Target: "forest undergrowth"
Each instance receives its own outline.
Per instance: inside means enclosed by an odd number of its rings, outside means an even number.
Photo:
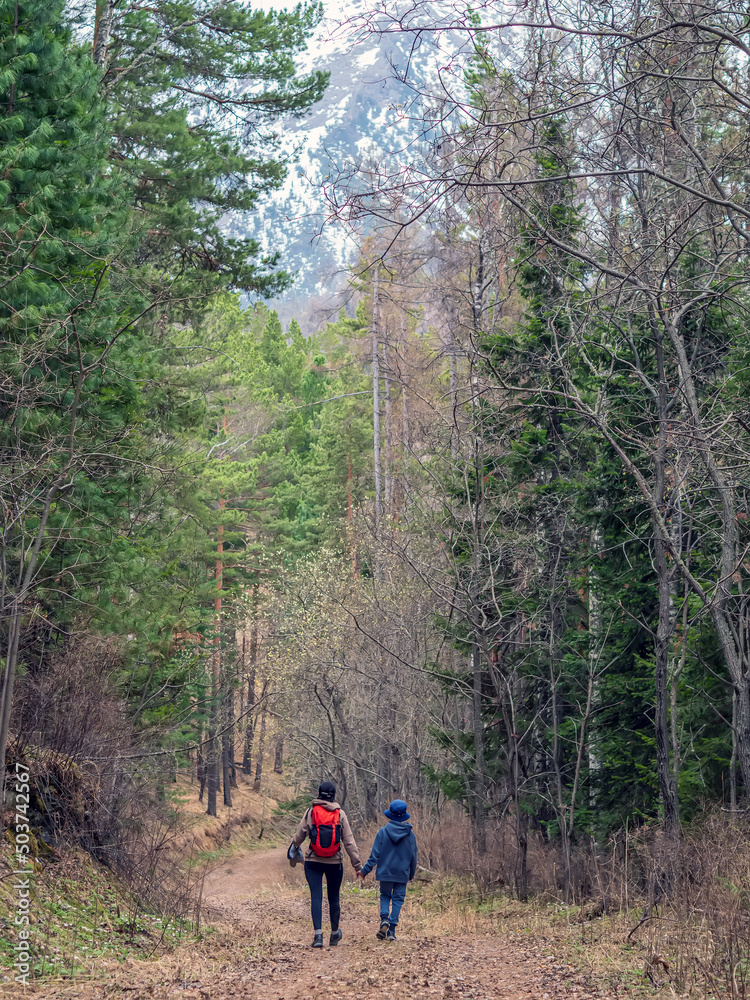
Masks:
[[[621,833],[605,845],[580,842],[575,853],[576,895],[565,900],[561,863],[555,845],[530,832],[527,859],[530,899],[521,903],[514,890],[514,870],[519,861],[511,824],[495,824],[485,856],[470,850],[470,820],[449,804],[439,816],[414,812],[420,847],[420,868],[408,895],[409,933],[436,938],[500,936],[521,944],[550,975],[564,975],[573,990],[617,996],[624,994],[747,997],[750,948],[750,856],[745,819],[721,813],[710,815],[679,838],[668,838],[659,827]],[[284,907],[298,906],[303,895],[282,860],[295,811],[252,791],[250,782],[240,782],[234,816],[200,817],[188,796],[172,855],[151,868],[151,883],[120,878],[78,847],[64,846],[41,852],[35,864],[34,983],[99,982],[103,976],[125,984],[137,976],[169,978],[187,963],[203,962],[195,981],[209,981],[211,969],[234,968],[273,953],[290,932]],[[205,876],[231,864],[235,871],[245,857],[265,866],[271,858],[287,872],[274,888],[274,905],[268,919],[233,922],[205,896]],[[11,855],[5,843],[0,891],[0,925],[7,929],[12,918]],[[363,891],[346,882],[344,907],[363,914],[376,907],[374,882]],[[375,827],[364,826],[356,831],[362,854],[366,855]],[[9,973],[12,958],[7,934],[0,958]],[[182,856],[182,883],[171,862]],[[8,973],[0,980],[12,991]],[[160,896],[152,890],[162,879]]]
[[[177,907],[155,907],[80,849],[68,848],[56,855],[54,862],[38,868],[32,880],[33,919],[29,944],[33,960],[33,981],[54,981],[93,976],[109,961],[123,961],[131,955],[147,959],[155,954],[172,949],[184,939],[194,937],[194,920],[174,912]],[[5,932],[11,925],[14,917],[14,890],[8,879],[10,859],[5,851],[0,863],[0,925]],[[4,933],[0,937],[0,982],[10,982],[13,977],[13,937]]]
[[[510,815],[487,824],[487,850],[476,851],[472,818],[455,802],[441,800],[438,807],[410,806],[420,849],[420,868],[409,898],[411,920],[420,933],[439,936],[497,934],[539,943],[545,962],[558,963],[611,992],[645,989],[740,998],[747,996],[750,965],[750,853],[745,814],[714,810],[672,837],[658,823],[616,831],[604,842],[579,836],[567,875],[560,843],[531,825],[520,838],[518,819]],[[147,769],[135,772],[129,781],[94,780],[95,771],[53,751],[24,748],[32,785],[30,813],[35,912],[32,939],[34,982],[96,979],[130,963],[177,962],[204,940],[221,940],[222,915],[205,902],[205,880],[213,872],[244,857],[280,857],[309,798],[294,778],[269,773],[258,791],[251,777],[238,773],[231,806],[210,817],[199,799],[196,771],[162,773],[157,787]],[[0,886],[0,926],[6,931],[0,957],[8,983],[12,965],[12,830],[3,838],[4,862]],[[240,947],[257,952],[285,937],[283,917],[269,927],[243,925]],[[359,820],[354,829],[364,859],[379,823]],[[519,885],[527,886],[528,899],[520,901]],[[102,822],[116,812],[118,825]]]
[[[431,887],[418,895],[419,905],[449,930],[505,929],[555,939],[555,957],[563,956],[613,987],[642,984],[689,994],[696,993],[745,997],[750,990],[750,860],[746,818],[713,812],[678,837],[668,837],[659,826],[619,832],[604,846],[582,840],[575,851],[575,881],[566,900],[562,861],[556,845],[534,835],[529,836],[527,862],[531,896],[527,903],[519,902],[513,888],[519,860],[510,823],[495,825],[487,854],[480,858],[467,849],[470,820],[455,818],[442,825],[421,824],[420,845],[433,870],[422,872],[419,883]]]

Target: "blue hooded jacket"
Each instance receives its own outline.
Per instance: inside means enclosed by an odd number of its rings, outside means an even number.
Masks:
[[[400,883],[405,883],[413,879],[416,871],[417,853],[416,839],[410,822],[391,821],[378,831],[374,840],[370,856],[361,869],[363,875],[367,874],[377,866],[376,880],[381,881],[390,881]]]

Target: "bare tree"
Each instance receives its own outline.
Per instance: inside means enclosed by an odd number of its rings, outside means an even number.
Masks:
[[[655,641],[658,773],[668,827],[677,827],[676,760],[670,761],[670,665],[682,587],[695,597],[719,640],[737,703],[733,731],[744,788],[750,788],[750,670],[743,528],[746,428],[731,390],[732,338],[746,307],[747,285],[744,269],[750,219],[744,168],[747,143],[746,13],[740,4],[660,3],[569,9],[489,1],[470,16],[452,4],[416,4],[397,17],[377,6],[363,18],[364,31],[405,36],[413,46],[440,46],[442,36],[452,41],[452,56],[439,71],[440,90],[412,82],[429,114],[421,119],[423,133],[439,137],[406,159],[385,159],[376,182],[333,185],[330,196],[339,216],[353,224],[373,214],[399,228],[438,223],[448,200],[501,200],[521,225],[535,230],[539,261],[552,249],[579,261],[590,273],[586,306],[579,302],[569,332],[550,344],[550,362],[560,371],[569,410],[585,420],[618,457],[649,509],[659,603]],[[538,188],[575,182],[588,223],[580,240],[562,237],[539,209]],[[541,129],[553,116],[561,116],[575,142],[575,156],[564,173],[540,175],[533,163]],[[479,105],[461,72],[480,52],[485,76],[512,76],[517,99]],[[580,371],[596,372],[598,405],[581,389]],[[697,540],[712,569],[695,569]],[[504,371],[495,371],[499,385],[508,385]]]

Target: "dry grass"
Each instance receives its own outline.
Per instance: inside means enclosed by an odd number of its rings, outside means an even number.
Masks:
[[[232,790],[232,808],[226,808],[218,795],[217,817],[210,817],[206,811],[206,801],[198,802],[199,787],[193,772],[179,774],[170,791],[170,799],[178,814],[181,829],[180,840],[181,849],[192,848],[200,852],[251,846],[249,841],[271,842],[287,830],[289,824],[282,821],[275,815],[279,802],[290,797],[291,792],[281,776],[272,773],[265,777],[261,792],[254,791],[252,779],[237,773],[238,788]]]
[[[289,794],[276,775],[262,792],[253,792],[251,783],[240,777],[232,810],[220,806],[218,818],[206,816],[204,803],[198,803],[198,788],[185,776],[168,788],[168,803],[147,803],[144,821],[129,831],[127,851],[118,851],[115,865],[102,867],[73,843],[50,850],[40,838],[33,838],[35,860],[33,948],[35,975],[52,982],[58,972],[67,977],[110,976],[126,957],[142,958],[144,954],[168,954],[184,936],[193,942],[202,929],[202,897],[205,877],[236,850],[265,849],[280,838],[279,820],[273,816],[278,798]],[[11,881],[12,837],[9,832],[0,852],[0,983],[9,978],[14,933],[3,933],[12,926],[14,899]],[[34,772],[45,778],[51,772],[45,755],[37,754]]]
[[[134,953],[123,959],[100,960],[87,972],[78,972],[70,996],[101,996],[98,990],[87,992],[86,985],[106,984],[107,995],[132,995],[134,979],[145,993],[150,992],[156,984],[172,983],[182,989],[188,989],[193,985],[212,983],[226,974],[252,962],[261,962],[273,944],[273,938],[262,925],[249,925],[239,930],[235,924],[216,922],[199,937],[192,937],[181,944],[144,958]],[[0,994],[12,998],[32,995],[46,998],[69,994],[64,984],[72,977],[46,977],[33,983],[27,988],[11,984],[0,984]]]
[[[528,855],[530,902],[522,905],[511,897],[518,857],[511,824],[500,824],[492,831],[492,849],[481,859],[471,852],[469,822],[461,817],[420,829],[420,846],[436,880],[421,901],[426,917],[453,930],[507,929],[555,944],[553,950],[607,983],[615,993],[645,984],[651,989],[694,995],[728,996],[736,1000],[750,996],[750,829],[747,818],[714,813],[679,838],[669,838],[657,826],[617,835],[605,847],[586,840],[578,845],[574,859],[572,885],[564,885],[562,860],[557,846],[537,837],[530,837]]]

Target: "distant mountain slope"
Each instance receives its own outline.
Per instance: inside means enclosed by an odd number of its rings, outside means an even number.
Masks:
[[[323,100],[302,121],[289,121],[283,124],[282,138],[286,149],[298,149],[298,162],[291,166],[283,189],[262,201],[251,219],[231,220],[231,227],[249,226],[266,249],[281,251],[284,268],[298,274],[293,288],[273,303],[284,323],[294,316],[304,319],[311,301],[334,312],[341,300],[334,294],[346,285],[346,270],[356,257],[357,243],[342,225],[333,223],[323,190],[339,172],[356,163],[387,163],[391,170],[397,162],[408,162],[428,139],[421,134],[422,95],[417,91],[440,93],[439,72],[449,76],[452,86],[460,86],[462,61],[461,48],[468,41],[465,35],[446,31],[426,36],[417,50],[412,49],[413,35],[392,33],[380,39],[373,35],[357,42],[352,33],[333,26],[337,17],[356,17],[362,3],[336,8],[337,0],[329,0],[327,16],[300,62],[300,70],[321,69],[330,71],[330,83]],[[396,74],[409,65],[410,86],[399,81]],[[504,60],[511,61],[510,47],[495,39]],[[429,21],[431,6],[420,7],[420,17]],[[433,24],[441,21],[439,9],[435,7]],[[318,323],[308,318],[307,329]]]
[[[333,39],[331,21],[324,23],[300,63],[300,70],[323,69],[331,72],[330,84],[324,98],[304,120],[284,122],[282,135],[285,148],[298,150],[298,162],[291,166],[285,186],[277,193],[262,200],[253,216],[226,220],[229,231],[240,232],[249,228],[267,250],[281,250],[284,268],[298,273],[293,289],[272,303],[284,320],[299,313],[302,302],[327,300],[331,291],[345,285],[344,272],[356,254],[356,243],[342,226],[330,223],[330,210],[325,201],[323,186],[342,168],[359,160],[409,155],[408,146],[419,136],[415,125],[408,120],[403,111],[415,102],[415,92],[396,80],[389,58],[397,64],[406,58],[399,46],[407,41],[393,36],[383,44],[377,39],[357,44],[341,30]]]

